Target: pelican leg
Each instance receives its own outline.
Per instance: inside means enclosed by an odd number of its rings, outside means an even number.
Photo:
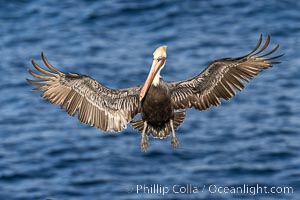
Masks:
[[[141,137],[141,150],[142,152],[146,152],[149,144],[148,142],[149,138],[146,132],[147,128],[147,123],[145,120],[143,130]]]
[[[179,143],[175,134],[173,122],[173,120],[170,120],[170,124],[172,132],[172,134],[171,143],[174,149],[179,145]]]

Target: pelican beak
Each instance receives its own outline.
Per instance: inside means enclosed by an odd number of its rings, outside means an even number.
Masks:
[[[144,85],[141,90],[139,99],[141,102],[147,93],[153,81],[153,80],[157,73],[160,69],[165,63],[165,57],[161,57],[163,58],[155,59],[153,60],[151,68],[147,78]]]

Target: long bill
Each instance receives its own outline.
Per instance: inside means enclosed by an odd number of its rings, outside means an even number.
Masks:
[[[160,60],[154,59],[150,71],[146,80],[143,87],[142,88],[140,93],[140,97],[139,99],[141,102],[147,93],[152,83],[154,78],[157,74],[162,66],[164,65],[165,61],[164,59]]]

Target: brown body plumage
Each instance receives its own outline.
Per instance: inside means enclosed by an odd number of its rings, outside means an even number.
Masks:
[[[270,41],[269,35],[265,43],[261,48],[262,39],[262,35],[253,51],[246,55],[238,58],[225,58],[213,61],[205,70],[198,75],[186,81],[174,82],[164,82],[160,75],[160,70],[165,66],[166,56],[166,46],[159,47],[153,54],[153,61],[150,73],[144,85],[121,90],[116,90],[105,87],[95,80],[88,76],[77,74],[66,74],[59,71],[50,64],[42,53],[42,58],[49,71],[41,67],[32,61],[33,66],[44,75],[38,74],[30,70],[28,71],[32,76],[42,80],[41,82],[27,79],[29,83],[40,86],[32,91],[45,91],[41,96],[49,100],[51,103],[60,105],[64,109],[73,117],[77,111],[79,120],[84,123],[89,124],[105,131],[119,131],[126,127],[128,122],[141,132],[142,139],[141,144],[142,151],[146,151],[148,144],[148,137],[151,133],[154,138],[163,138],[172,133],[172,144],[175,148],[178,144],[174,129],[176,129],[184,119],[185,115],[185,109],[193,107],[200,110],[206,110],[212,105],[217,106],[221,104],[221,98],[228,100],[236,94],[235,89],[242,90],[244,87],[244,81],[249,81],[262,70],[271,67],[271,65],[280,63],[271,61],[283,55],[266,58],[278,50],[279,45],[267,53],[262,54],[268,46]],[[131,121],[137,113],[141,113],[141,118],[134,121]]]

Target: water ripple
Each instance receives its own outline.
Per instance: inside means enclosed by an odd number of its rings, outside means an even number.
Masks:
[[[176,184],[216,184],[222,186],[252,185],[259,184],[267,186],[293,186],[295,194],[259,195],[265,199],[297,199],[300,186],[300,150],[299,139],[300,123],[299,88],[300,4],[296,1],[260,1],[256,2],[232,0],[228,1],[158,1],[122,1],[118,0],[106,1],[36,1],[11,1],[0,4],[0,53],[1,57],[0,102],[0,199],[138,199],[145,198],[152,199],[161,198],[161,195],[131,193],[127,191],[138,184],[160,184],[170,186]],[[168,61],[167,66],[162,73],[166,80],[182,80],[198,74],[210,61],[223,57],[243,55],[253,48],[260,33],[272,35],[272,44],[279,43],[285,55],[282,59],[282,64],[278,65],[257,77],[241,92],[229,102],[224,101],[220,107],[203,112],[189,110],[185,121],[177,131],[181,146],[173,152],[169,138],[162,140],[150,140],[150,149],[145,155],[139,151],[140,135],[131,127],[118,134],[109,134],[80,123],[77,119],[70,117],[57,106],[50,105],[29,90],[33,89],[25,81],[32,58],[42,65],[39,52],[45,52],[52,63],[64,72],[75,72],[90,75],[109,87],[124,88],[142,84],[148,73],[153,49],[162,44],[168,45]],[[184,195],[168,194],[165,199],[212,199],[211,194]],[[219,199],[250,199],[247,195],[229,195],[221,194],[213,196]]]

